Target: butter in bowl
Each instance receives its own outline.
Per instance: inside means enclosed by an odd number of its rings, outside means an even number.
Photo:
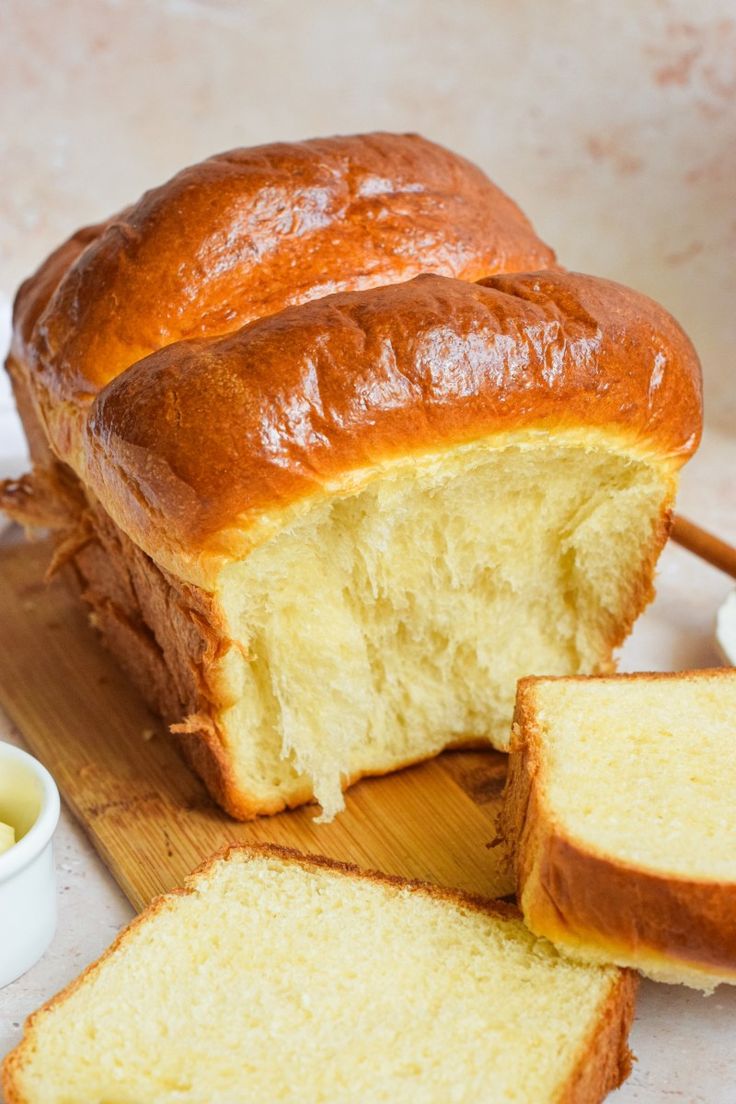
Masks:
[[[11,744],[0,742],[0,987],[6,985],[27,971],[43,954],[54,935],[57,914],[52,839],[59,818],[60,804],[58,790],[49,772],[32,756]]]
[[[17,842],[16,837],[15,829],[12,825],[0,820],[0,855],[7,851]]]

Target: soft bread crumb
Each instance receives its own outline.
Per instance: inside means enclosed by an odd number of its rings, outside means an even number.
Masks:
[[[736,802],[733,790],[736,783],[736,672],[729,678],[695,674],[681,678],[625,678],[545,683],[539,692],[537,720],[545,735],[547,796],[570,833],[622,861],[679,876],[736,882]]]
[[[559,674],[607,670],[613,649],[648,596],[651,565],[664,534],[663,520],[672,491],[672,478],[659,467],[610,451],[596,435],[590,446],[553,444],[545,434],[528,434],[509,447],[464,446],[442,457],[397,466],[356,494],[322,502],[243,561],[229,565],[220,575],[219,596],[233,643],[220,667],[222,699],[231,703],[218,718],[239,786],[260,801],[288,800],[307,776],[328,820],[342,808],[346,780],[364,773],[381,773],[416,759],[433,756],[451,743],[474,741],[506,748],[517,678],[532,673]]]
[[[597,1100],[619,1079],[630,996],[618,995],[624,977],[615,968],[579,966],[559,956],[546,941],[535,938],[512,913],[433,890],[352,875],[330,866],[308,866],[271,854],[255,856],[237,850],[199,875],[188,894],[163,898],[77,986],[35,1019],[20,1050],[5,1065],[10,1104],[141,1104],[200,1104],[303,1100],[307,1104],[390,1101],[405,1104],[476,1104],[480,1099],[535,1104],[557,1101],[585,1061],[600,1077],[598,1093],[576,1099]],[[614,1060],[593,1050],[593,1035],[618,1020]]]

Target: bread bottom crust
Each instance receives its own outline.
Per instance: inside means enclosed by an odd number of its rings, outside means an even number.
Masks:
[[[528,927],[575,957],[592,962],[611,962],[636,969],[655,980],[684,984],[708,992],[721,982],[736,982],[736,883],[684,879],[640,868],[596,853],[565,835],[546,807],[540,768],[541,757],[534,715],[524,680],[519,685],[514,725],[516,738],[511,756],[500,822],[501,833],[510,841],[518,896]]]

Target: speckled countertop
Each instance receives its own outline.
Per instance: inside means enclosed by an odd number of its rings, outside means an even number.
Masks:
[[[660,299],[683,322],[701,352],[706,376],[707,430],[703,446],[684,476],[679,509],[732,542],[736,540],[736,395],[733,358],[736,339],[736,12],[732,0],[661,0],[646,5],[637,0],[564,0],[510,5],[500,0],[317,1],[255,0],[2,0],[0,15],[0,342],[6,337],[11,297],[18,283],[71,229],[109,213],[188,162],[235,145],[377,128],[419,130],[476,160],[519,201],[568,266],[618,278]],[[721,987],[710,999],[683,989],[645,983],[632,1042],[639,1059],[628,1085],[610,1098],[620,1104],[732,1104],[736,1097],[736,988]],[[59,931],[50,950],[33,970],[0,993],[0,1056],[18,1039],[23,1018],[97,956],[131,915],[130,907],[66,811],[56,838],[60,907]],[[715,611],[729,590],[729,580],[673,546],[662,558],[657,601],[639,622],[622,656],[626,669],[671,669],[717,663],[711,635]],[[0,386],[0,474],[23,470],[23,441],[4,382]],[[0,714],[0,738],[20,739]]]

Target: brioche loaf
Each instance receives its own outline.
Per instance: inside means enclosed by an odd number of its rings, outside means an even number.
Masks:
[[[736,669],[596,679],[524,679],[519,686],[502,828],[514,844],[519,900],[530,928],[580,959],[633,966],[653,978],[709,990],[722,981],[736,982]]]
[[[633,1011],[635,977],[627,971],[572,963],[527,931],[513,908],[274,849],[234,849],[197,871],[184,890],[157,900],[82,977],[30,1019],[23,1042],[4,1062],[4,1082],[7,1104],[89,1104],[93,1101],[169,1104],[245,1104],[252,1101],[316,1104],[389,1101],[399,1104],[501,1104],[596,1104],[627,1075],[631,1064],[626,1042]]]
[[[470,165],[416,138],[373,136],[240,153],[208,162],[147,196],[118,222],[67,247],[20,294],[12,368],[63,479],[39,459],[34,486],[61,488],[69,517],[58,559],[69,559],[103,636],[171,725],[214,797],[235,817],[247,818],[317,798],[328,818],[341,808],[343,787],[363,775],[383,773],[453,746],[506,745],[517,677],[532,673],[602,672],[651,594],[654,563],[666,538],[678,469],[697,445],[701,419],[699,366],[690,342],[666,312],[645,297],[607,281],[551,270],[477,278],[484,270],[554,263],[517,209]],[[33,515],[33,483],[20,504]]]

